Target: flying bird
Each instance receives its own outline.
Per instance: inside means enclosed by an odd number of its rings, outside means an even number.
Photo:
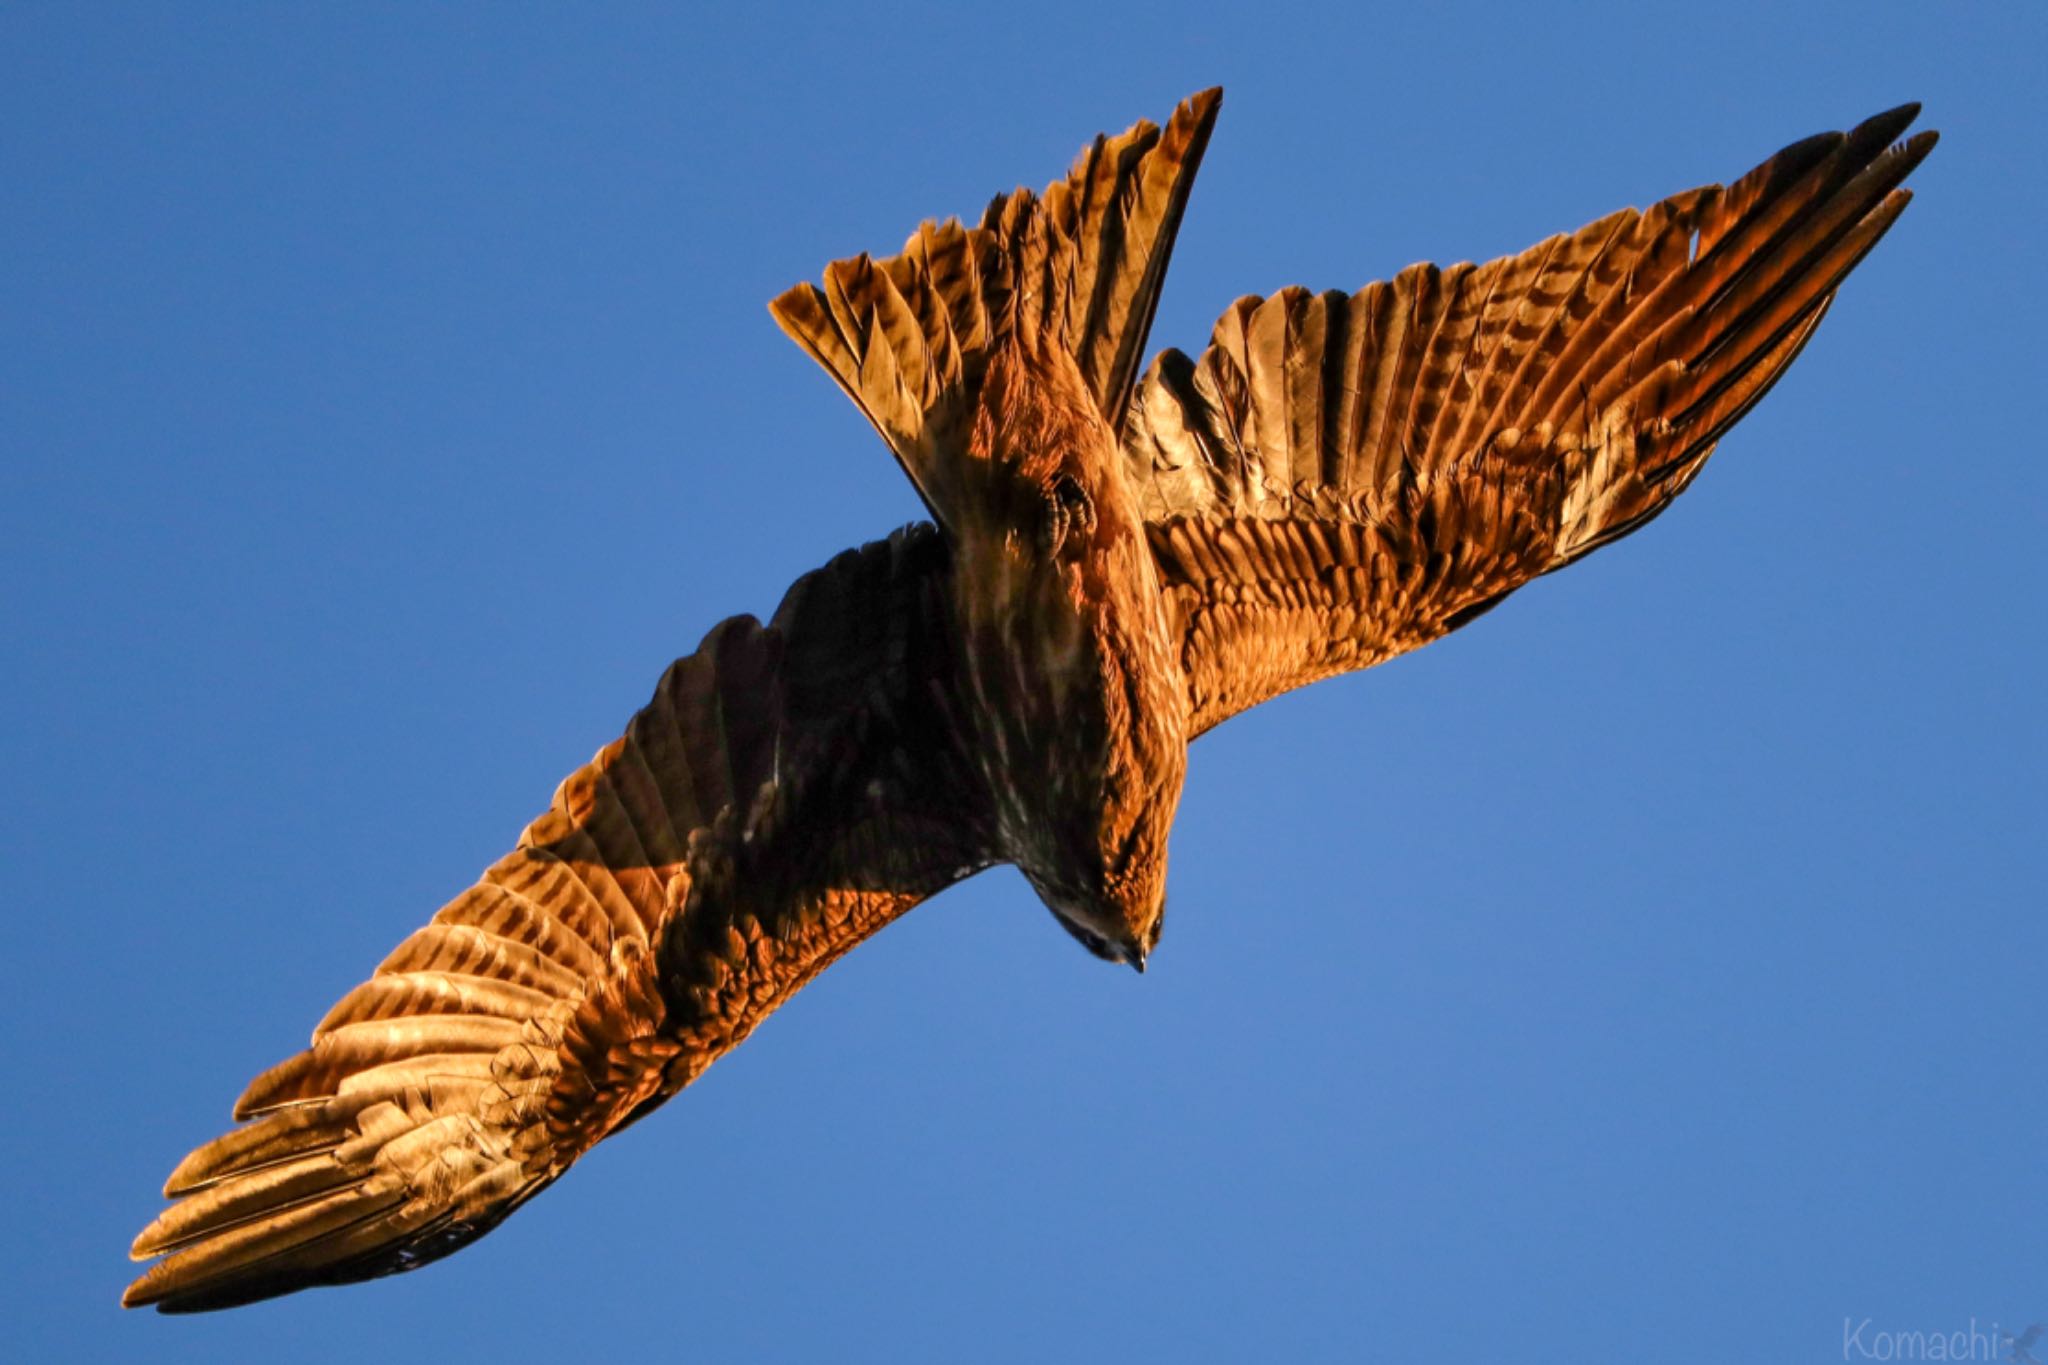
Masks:
[[[1192,738],[1271,696],[1417,648],[1478,617],[1515,589],[1641,526],[1691,483],[1723,434],[1764,395],[1811,337],[1841,282],[1908,204],[1901,182],[1935,144],[1910,105],[1790,146],[1739,179],[1615,213],[1488,264],[1416,265],[1353,293],[1288,288],[1226,308],[1199,358],[1170,348],[1141,364],[1175,234],[1221,102],[1214,89],[1084,150],[1065,179],[996,197],[976,225],[925,222],[894,257],[844,259],[772,302],[773,317],[844,389],[893,452],[930,516],[798,579],[769,621],[729,618],[668,670],[623,735],[568,777],[516,845],[326,1013],[308,1048],[255,1078],[235,1106],[238,1127],[186,1156],[164,1186],[172,1203],[132,1245],[150,1265],[123,1302],[189,1312],[414,1269],[470,1243],[556,1179],[591,1146],[679,1092],[825,966],[919,902],[983,868],[1014,863],[1061,925],[1096,956],[1143,971],[1163,928],[1168,843]]]

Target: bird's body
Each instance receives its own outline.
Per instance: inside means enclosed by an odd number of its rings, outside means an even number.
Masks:
[[[176,1202],[136,1239],[137,1257],[164,1256],[129,1288],[126,1302],[192,1311],[415,1268],[487,1232],[601,1139],[683,1088],[822,968],[918,902],[986,866],[1015,863],[1065,927],[1099,956],[1143,968],[1161,933],[1169,835],[1194,737],[1269,696],[1418,647],[1480,615],[1517,587],[1633,530],[1665,507],[1807,342],[1842,279],[1905,207],[1899,183],[1934,143],[1930,133],[1895,146],[1912,108],[1789,147],[1742,179],[1613,215],[1486,266],[1416,267],[1352,294],[1290,290],[1233,304],[1198,361],[1170,349],[1138,372],[1172,241],[1219,104],[1214,91],[1085,151],[1066,180],[997,198],[978,226],[924,224],[895,258],[844,260],[774,302],[776,318],[856,400],[918,489],[932,520],[846,554],[795,583],[769,622],[731,618],[670,669],[625,733],[566,781],[516,846],[327,1013],[308,1049],[256,1078],[236,1106],[240,1127],[187,1156],[165,1187]]]
[[[970,457],[993,486],[948,526],[955,547],[953,604],[961,630],[964,682],[978,726],[969,746],[980,757],[1002,859],[1019,866],[1043,899],[1093,952],[1143,968],[1163,911],[1166,838],[1180,794],[1188,739],[1185,689],[1134,492],[1126,487],[1116,441],[1066,354],[1011,345],[993,359],[969,442]]]

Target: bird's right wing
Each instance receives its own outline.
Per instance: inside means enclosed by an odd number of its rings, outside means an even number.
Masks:
[[[945,543],[924,525],[840,557],[794,585],[769,626],[734,617],[672,668],[623,736],[568,779],[514,848],[329,1011],[306,1050],[255,1078],[235,1107],[241,1126],[188,1155],[165,1185],[174,1203],[135,1240],[136,1258],[163,1257],[129,1288],[124,1303],[194,1311],[415,1268],[482,1235],[595,1143],[690,1081],[827,963],[921,899],[991,862],[980,783],[958,759],[949,704]]]
[[[1641,213],[1625,210],[1487,265],[1417,266],[1354,294],[1287,289],[1270,298],[1245,297],[1224,314],[1198,364],[1175,350],[1160,355],[1139,388],[1125,433],[1126,476],[1139,495],[1161,580],[1177,613],[1197,732],[1285,690],[1385,660],[1457,628],[1521,585],[1641,526],[1690,483],[1723,433],[1769,389],[1811,335],[1841,281],[1904,209],[1910,195],[1898,185],[1934,144],[1932,132],[1891,147],[1918,110],[1910,106],[1789,147],[1731,185],[1690,190]]]

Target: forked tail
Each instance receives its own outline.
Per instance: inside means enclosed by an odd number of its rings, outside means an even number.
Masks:
[[[897,256],[875,261],[865,254],[829,264],[822,285],[798,284],[770,304],[777,322],[831,374],[883,436],[938,522],[949,522],[947,464],[965,458],[968,429],[988,360],[1006,339],[1020,335],[1055,344],[1071,356],[1106,422],[1120,431],[1181,215],[1220,105],[1221,89],[1210,89],[1181,103],[1163,130],[1143,120],[1115,139],[1098,135],[1067,175],[1040,194],[1022,188],[993,200],[975,229],[953,221],[922,224]]]

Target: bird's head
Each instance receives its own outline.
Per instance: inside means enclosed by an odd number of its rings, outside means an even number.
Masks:
[[[1020,861],[1022,871],[1061,926],[1095,956],[1143,971],[1162,933],[1166,899],[1167,839],[1179,793],[1178,766],[1148,796],[1131,802],[1116,801],[1116,784],[1111,783],[1109,801],[1088,828],[1075,821],[1061,854],[1035,867]]]
[[[1128,965],[1142,974],[1163,928],[1164,909],[1163,880],[1160,894],[1149,906],[1127,905],[1073,893],[1050,886],[1027,872],[1028,878],[1059,924],[1076,940],[1097,957],[1109,962]]]

